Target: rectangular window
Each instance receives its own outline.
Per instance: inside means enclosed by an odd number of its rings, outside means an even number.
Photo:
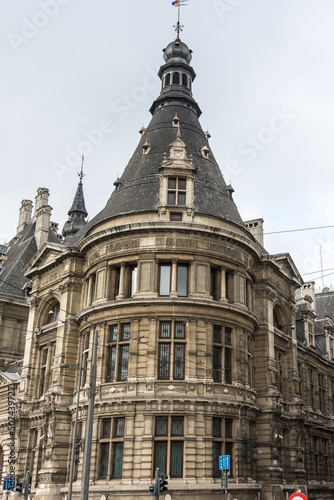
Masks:
[[[155,435],[158,436],[167,436],[168,417],[167,416],[164,416],[160,417],[156,417],[156,428]]]
[[[127,380],[128,376],[129,354],[129,344],[131,328],[130,322],[125,324],[115,325],[111,325],[109,331],[109,340],[107,344],[107,349],[106,358],[107,362],[106,371],[106,381],[108,382],[117,380],[122,381]]]
[[[212,267],[210,269],[210,295],[212,296],[213,300],[219,300],[220,296],[220,289],[219,291],[220,285],[220,279],[219,281],[220,276],[220,272],[218,268]]]
[[[122,345],[120,348],[120,370],[119,379],[122,381],[127,380],[128,375],[128,371],[129,351],[129,345]]]
[[[179,417],[172,417],[172,436],[183,436],[184,432],[183,431],[183,423],[184,419],[185,418],[177,416]]]
[[[160,338],[164,338],[169,339],[171,338],[171,322],[169,321],[161,321],[160,324]]]
[[[102,419],[100,427],[99,458],[98,476],[101,478],[118,478],[122,477],[123,457],[123,453],[124,445],[123,440],[125,432],[125,417]],[[113,435],[111,435],[111,429],[113,429]]]
[[[233,332],[232,328],[226,326],[214,325],[213,328],[213,357],[212,364],[213,382],[224,382],[227,384],[232,384],[232,371],[233,365],[232,361],[233,353],[233,345],[232,347],[233,340],[232,336]]]
[[[180,380],[184,379],[184,373],[185,351],[185,344],[174,344],[174,379],[176,380]]]
[[[219,457],[221,454],[221,446],[222,446],[221,442],[219,442],[213,441],[212,446],[213,446],[213,450],[212,459],[213,459],[212,466],[212,471],[213,477],[219,477],[221,476],[221,472],[219,468]]]
[[[167,201],[168,205],[177,205],[182,206],[186,204],[186,178],[170,177],[168,180],[168,192]]]
[[[115,442],[113,446],[113,464],[112,477],[115,478],[121,478],[122,476],[123,456],[123,442]]]
[[[173,441],[171,443],[171,454],[170,475],[172,477],[182,477],[182,470],[183,448],[183,442]]]
[[[224,419],[216,417],[212,417],[212,435],[213,439],[212,444],[212,456],[213,460],[212,465],[212,473],[213,477],[220,477],[221,473],[219,469],[219,455],[230,455],[231,463],[230,473],[232,476],[233,468],[232,464],[233,456],[233,419]]]
[[[165,441],[157,441],[159,442],[155,442],[155,465],[154,469],[159,468],[160,474],[166,474],[166,464],[167,446],[167,442]]]
[[[161,321],[159,326],[158,369],[158,378],[161,380],[167,380],[172,376],[174,380],[184,380],[185,376],[185,350],[186,346],[185,341],[185,322],[177,321]]]
[[[170,220],[173,221],[182,221],[182,213],[177,213],[171,212],[170,215]]]
[[[169,379],[169,375],[170,355],[170,344],[159,344],[159,379]]]
[[[161,264],[160,267],[160,279],[159,294],[163,296],[166,296],[170,294],[171,284],[171,264]]]
[[[100,472],[99,477],[104,478],[108,477],[109,454],[109,443],[101,443],[100,448],[100,465],[99,463],[100,468]]]
[[[164,416],[160,416],[155,419],[154,461],[153,466],[155,470],[158,466],[161,473],[168,474],[172,477],[183,477],[183,447],[184,425],[184,416],[174,416],[170,417]]]
[[[187,296],[188,294],[188,266],[186,265],[178,265],[177,268],[177,292],[178,296]]]

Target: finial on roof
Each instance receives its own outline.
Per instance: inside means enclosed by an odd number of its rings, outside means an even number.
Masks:
[[[85,174],[83,172],[84,156],[84,152],[82,155],[82,160],[81,169],[79,173],[77,175],[79,176],[80,182],[81,184],[82,182],[83,177],[87,174]]]
[[[179,40],[179,36],[181,31],[183,31],[183,29],[184,25],[181,25],[180,20],[180,16],[181,6],[188,5],[186,2],[186,0],[176,0],[172,2],[172,6],[173,5],[178,8],[178,20],[176,25],[174,25],[175,30],[177,33],[177,40]]]

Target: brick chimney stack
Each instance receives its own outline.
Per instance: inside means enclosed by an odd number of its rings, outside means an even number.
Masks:
[[[33,204],[31,200],[22,200],[19,215],[19,220],[17,229],[17,233],[21,232],[24,228],[30,221],[32,216]]]

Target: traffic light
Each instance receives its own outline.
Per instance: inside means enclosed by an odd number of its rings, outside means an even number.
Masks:
[[[167,478],[168,480],[168,476],[164,474],[162,474],[160,475],[159,484],[159,492],[160,494],[163,493],[168,490],[168,487],[166,486],[168,483]]]
[[[16,487],[15,491],[19,493],[21,496],[24,492],[24,481],[18,481]]]
[[[155,485],[150,485],[148,489],[148,491],[151,495],[155,495]]]

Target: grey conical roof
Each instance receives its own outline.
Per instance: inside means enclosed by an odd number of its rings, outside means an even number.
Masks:
[[[160,68],[159,75],[163,82],[163,87],[159,96],[153,104],[150,110],[153,116],[122,176],[115,184],[116,188],[113,192],[104,209],[85,226],[72,240],[71,244],[77,244],[92,227],[108,219],[124,214],[147,212],[154,212],[158,210],[160,182],[159,167],[163,161],[165,152],[168,154],[171,143],[175,141],[178,131],[187,149],[187,156],[192,159],[195,168],[194,195],[195,193],[194,209],[195,213],[214,216],[242,226],[244,225],[233,200],[231,186],[227,187],[222,174],[210,148],[208,141],[199,122],[200,110],[192,95],[191,85],[196,75],[189,63],[191,59],[191,53],[186,44],[177,39],[164,50],[164,57],[166,64]],[[188,86],[182,85],[182,79],[178,84],[173,82],[172,76],[170,84],[166,85],[166,74],[173,75],[173,71],[188,78]],[[147,143],[150,147],[149,154],[143,155],[143,147]],[[202,148],[208,148],[210,153],[208,158],[203,157]],[[172,124],[176,115],[179,120],[179,128]]]
[[[85,218],[86,216],[87,218],[88,213],[86,209],[85,204],[83,189],[82,179],[80,179],[74,199],[71,207],[68,213],[68,215],[83,214]]]

